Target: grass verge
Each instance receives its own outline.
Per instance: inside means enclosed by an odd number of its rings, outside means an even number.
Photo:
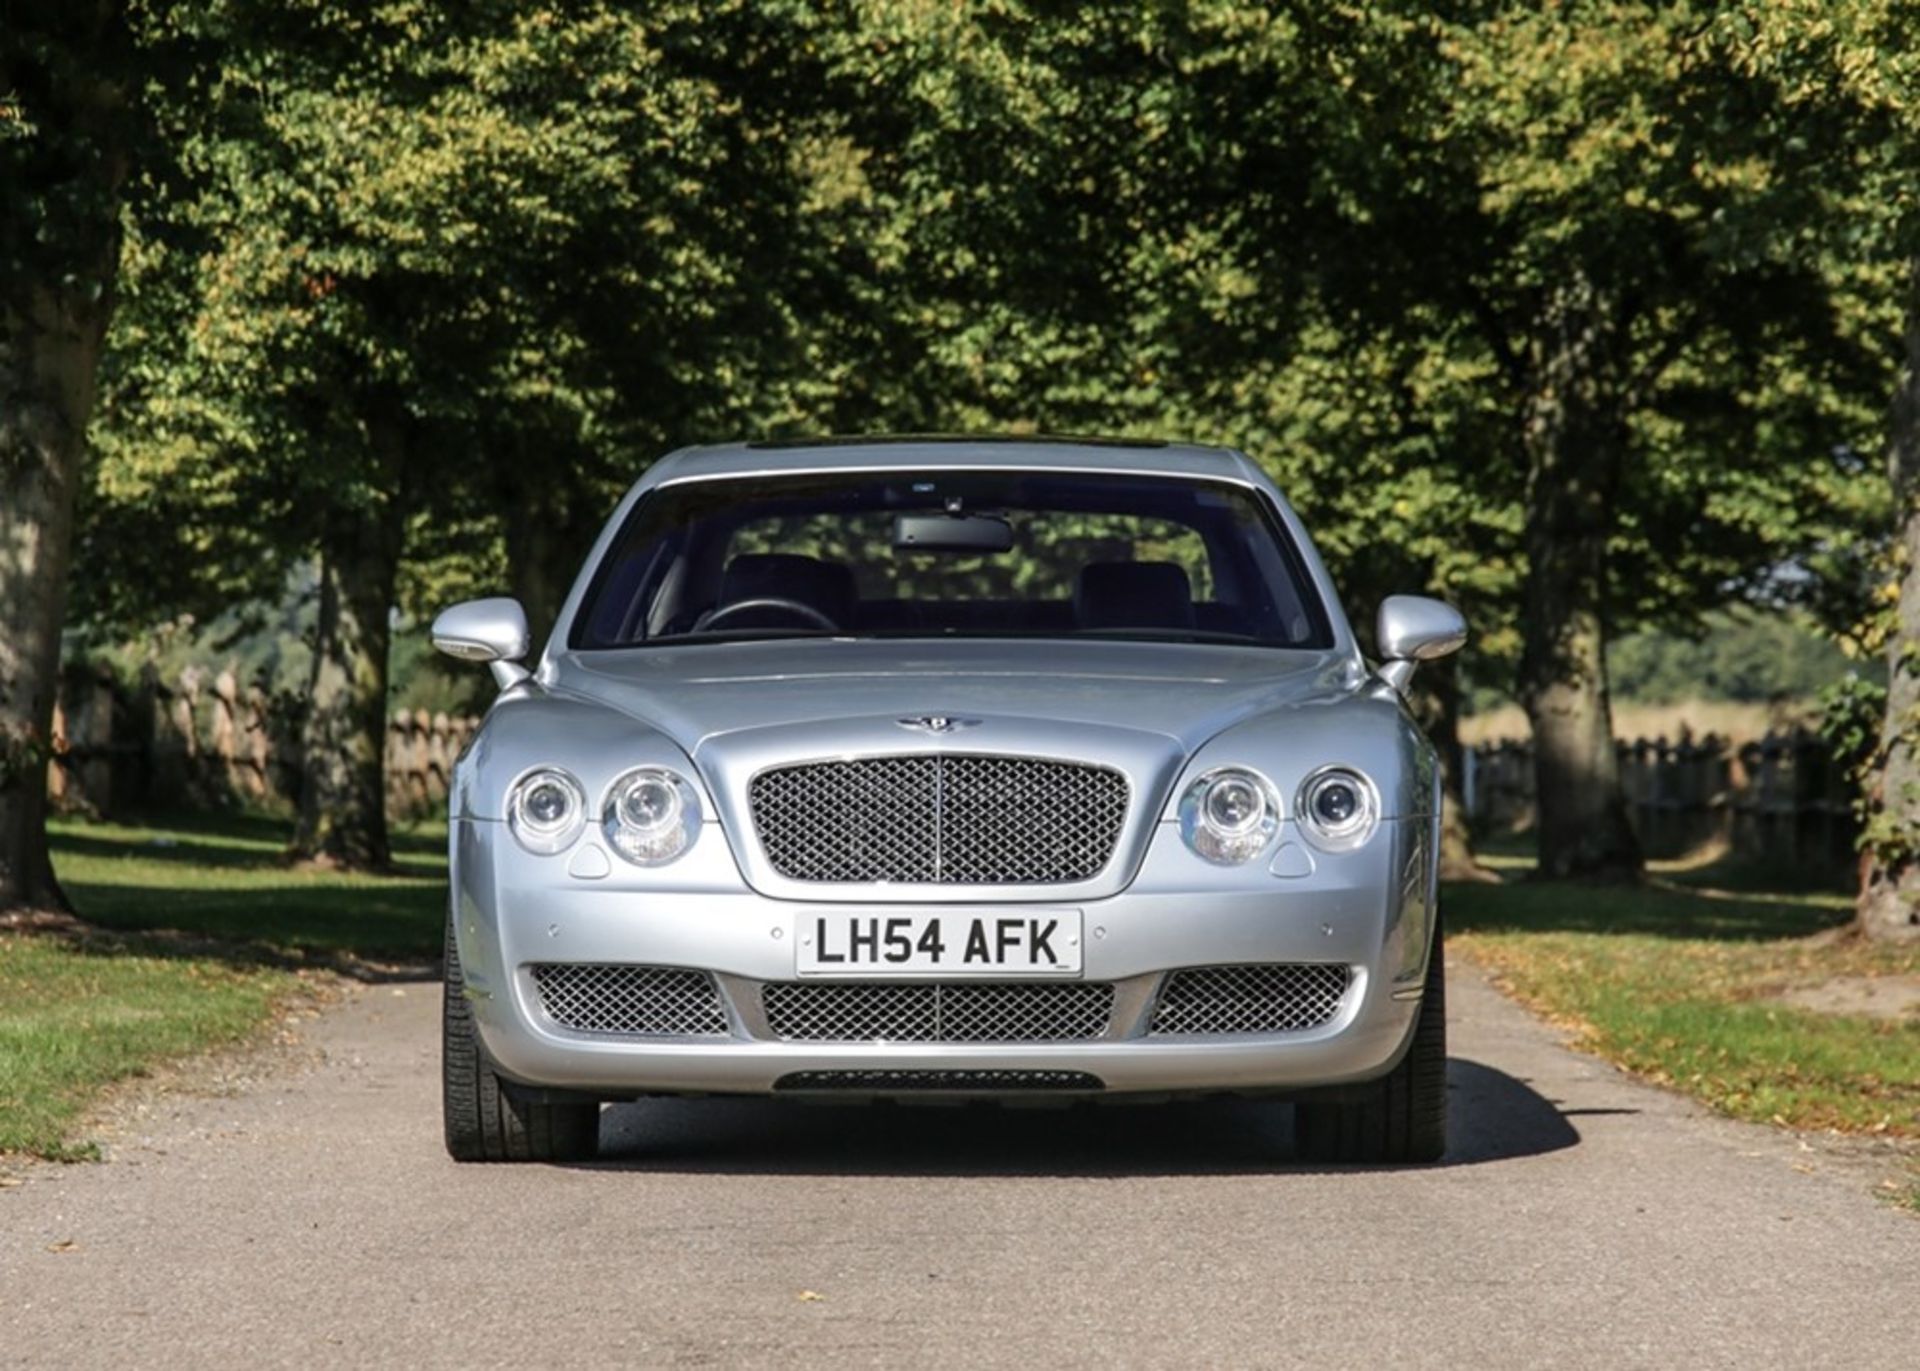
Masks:
[[[1851,916],[1845,895],[1724,888],[1740,884],[1738,872],[1666,868],[1647,888],[1586,887],[1524,882],[1448,889],[1449,944],[1484,966],[1518,997],[1573,1033],[1578,1043],[1642,1077],[1686,1091],[1727,1115],[1795,1127],[1920,1139],[1920,1022],[1796,1008],[1780,1002],[1782,993],[1846,978],[1920,974],[1920,947],[1878,946],[1834,934]]]
[[[444,827],[426,825],[396,834],[396,874],[364,876],[291,868],[280,859],[287,831],[277,819],[249,815],[196,815],[137,825],[57,821],[52,834],[56,870],[81,916],[98,931],[0,932],[0,1150],[67,1160],[89,1152],[71,1141],[74,1124],[102,1089],[167,1061],[243,1041],[258,1031],[301,983],[293,967],[310,962],[430,959],[438,954],[444,915]]]
[[[241,968],[213,959],[144,954],[124,944],[93,944],[45,935],[0,934],[0,1153],[21,1152],[67,1161],[91,1155],[88,1147],[68,1141],[74,1121],[103,1087],[150,1070],[158,1062],[241,1041],[255,1031],[299,982],[291,973],[267,967]]]
[[[370,876],[288,866],[281,858],[289,834],[284,821],[255,814],[186,815],[138,825],[59,820],[50,829],[57,874],[79,913],[91,924],[122,931],[168,929],[295,954],[339,953],[362,958],[433,958],[439,953],[445,914],[445,824],[423,824],[394,832],[394,874]]]

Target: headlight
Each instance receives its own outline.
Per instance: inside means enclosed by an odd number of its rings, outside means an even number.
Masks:
[[[1221,865],[1239,865],[1256,857],[1269,845],[1282,814],[1278,795],[1268,781],[1258,773],[1241,768],[1223,768],[1205,773],[1193,782],[1182,797],[1180,812],[1182,835],[1191,849],[1206,860]]]
[[[543,855],[556,853],[570,846],[583,831],[586,815],[586,799],[580,783],[566,771],[555,768],[541,768],[526,773],[510,787],[505,809],[509,829],[526,850]]]
[[[1344,851],[1360,847],[1371,837],[1379,821],[1380,806],[1377,792],[1372,782],[1360,772],[1331,766],[1311,774],[1302,785],[1297,800],[1298,818],[1307,837],[1325,850]]]
[[[665,768],[643,767],[622,775],[609,789],[602,815],[602,830],[613,849],[630,862],[645,866],[662,865],[675,859],[690,845],[702,819],[697,795],[685,780]]]

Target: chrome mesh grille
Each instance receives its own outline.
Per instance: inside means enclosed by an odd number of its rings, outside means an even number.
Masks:
[[[1107,1032],[1115,991],[1109,983],[1065,982],[771,982],[762,986],[762,1002],[769,1028],[777,1038],[792,1041],[1039,1042],[1098,1038]]]
[[[683,969],[615,964],[538,964],[529,969],[546,1013],[561,1027],[584,1033],[661,1037],[708,1037],[728,1035],[727,1017],[715,982],[707,973]]]
[[[1299,1032],[1323,1026],[1336,1017],[1351,981],[1351,969],[1345,965],[1300,963],[1217,966],[1176,971],[1168,978],[1156,1005],[1149,1031],[1153,1035]]]
[[[785,878],[809,882],[951,884],[1059,884],[1089,880],[1105,867],[1119,840],[1129,792],[1124,775],[1109,768],[1030,758],[962,755],[916,755],[804,764],[761,772],[749,785],[749,803],[758,837],[772,867]]]
[[[969,1070],[903,1069],[871,1069],[863,1070],[833,1070],[790,1073],[775,1081],[776,1091],[826,1091],[843,1090],[882,1093],[929,1091],[981,1091],[995,1093],[1022,1091],[1096,1091],[1104,1089],[1104,1082],[1089,1073],[1061,1070],[984,1069]]]

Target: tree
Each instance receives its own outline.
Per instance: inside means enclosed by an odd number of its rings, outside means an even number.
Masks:
[[[510,310],[486,298],[474,211],[502,125],[497,111],[475,107],[458,68],[466,31],[428,6],[399,5],[360,15],[317,1],[282,6],[238,0],[200,10],[194,20],[220,56],[202,80],[155,93],[170,152],[170,190],[139,220],[103,431],[98,520],[146,529],[171,568],[138,543],[107,551],[92,573],[138,585],[100,600],[151,613],[282,591],[295,567],[309,567],[316,601],[294,854],[352,867],[386,865],[384,756],[389,628],[407,530],[443,485],[494,356],[510,343]]]
[[[1872,385],[1871,312],[1847,307],[1828,260],[1849,221],[1811,177],[1824,153],[1780,135],[1789,118],[1780,92],[1733,61],[1714,30],[1678,7],[1574,3],[1545,8],[1494,2],[1434,13],[1416,5],[1330,17],[1306,30],[1349,79],[1323,123],[1342,252],[1366,272],[1335,277],[1344,297],[1388,328],[1414,302],[1472,327],[1453,338],[1460,357],[1490,362],[1488,389],[1507,421],[1480,459],[1516,469],[1525,569],[1518,604],[1518,692],[1533,725],[1540,808],[1540,873],[1549,876],[1633,876],[1641,863],[1620,790],[1603,651],[1609,633],[1645,621],[1683,622],[1769,574],[1841,520],[1849,462],[1834,455],[1862,432],[1858,397]]]
[[[642,13],[591,0],[533,11],[501,3],[451,9],[416,0],[358,12],[321,0],[285,4],[230,0],[201,18],[221,40],[219,80],[173,94],[164,111],[179,165],[178,192],[141,229],[103,442],[98,527],[137,526],[174,554],[167,565],[103,536],[97,573],[140,587],[96,597],[123,616],[279,591],[295,566],[315,567],[317,602],[296,855],[371,867],[387,860],[382,775],[389,617],[402,589],[410,535],[482,566],[502,561],[542,630],[551,622],[590,534],[617,492],[658,451],[793,404],[781,369],[792,354],[794,183],[778,93],[797,85],[782,21],[746,4],[652,6]]]
[[[66,907],[48,857],[44,829],[45,799],[74,506],[100,355],[111,309],[119,249],[119,208],[131,153],[132,34],[121,5],[104,0],[11,9],[0,31],[0,909],[21,906]]]
[[[1875,743],[1850,749],[1863,754],[1864,854],[1855,928],[1867,938],[1920,938],[1920,101],[1920,49],[1913,41],[1911,7],[1898,0],[1854,0],[1841,7],[1802,3],[1741,5],[1719,19],[1718,36],[1741,73],[1774,89],[1788,135],[1825,153],[1822,165],[1809,170],[1808,181],[1847,210],[1847,245],[1829,274],[1852,277],[1886,305],[1876,322],[1887,366],[1885,425],[1886,489],[1862,478],[1859,486],[1892,494],[1891,578],[1880,581],[1872,610],[1861,612],[1849,637],[1885,652],[1887,680]]]
[[[1881,939],[1920,938],[1920,257],[1912,268],[1903,374],[1891,410],[1887,463],[1900,517],[1898,551],[1899,581],[1888,651],[1889,674],[1884,719],[1872,784],[1867,853],[1858,905],[1858,927],[1868,936]]]
[[[164,366],[148,355],[128,366],[112,417],[135,416],[140,439],[106,443],[125,465],[110,478],[160,491],[180,530],[218,571],[196,587],[210,592],[282,584],[293,559],[312,555],[318,600],[305,728],[296,854],[359,867],[387,863],[383,769],[388,624],[413,492],[431,481],[421,437],[455,383],[414,359],[435,357],[455,309],[431,258],[433,243],[394,250],[393,184],[425,198],[436,188],[413,109],[433,88],[429,74],[407,67],[436,34],[399,9],[358,21],[319,5],[267,7],[236,3],[206,9],[197,20],[221,45],[217,79],[162,93],[158,117],[169,133],[179,185],[134,260],[152,270],[130,282],[148,324],[172,322]]]

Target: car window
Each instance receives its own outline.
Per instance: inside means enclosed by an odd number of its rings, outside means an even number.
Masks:
[[[1225,483],[1139,475],[962,471],[930,473],[851,473],[678,482],[639,501],[593,579],[568,639],[576,648],[597,649],[748,636],[1100,636],[1326,647],[1332,641],[1324,612],[1285,529],[1256,492]]]

